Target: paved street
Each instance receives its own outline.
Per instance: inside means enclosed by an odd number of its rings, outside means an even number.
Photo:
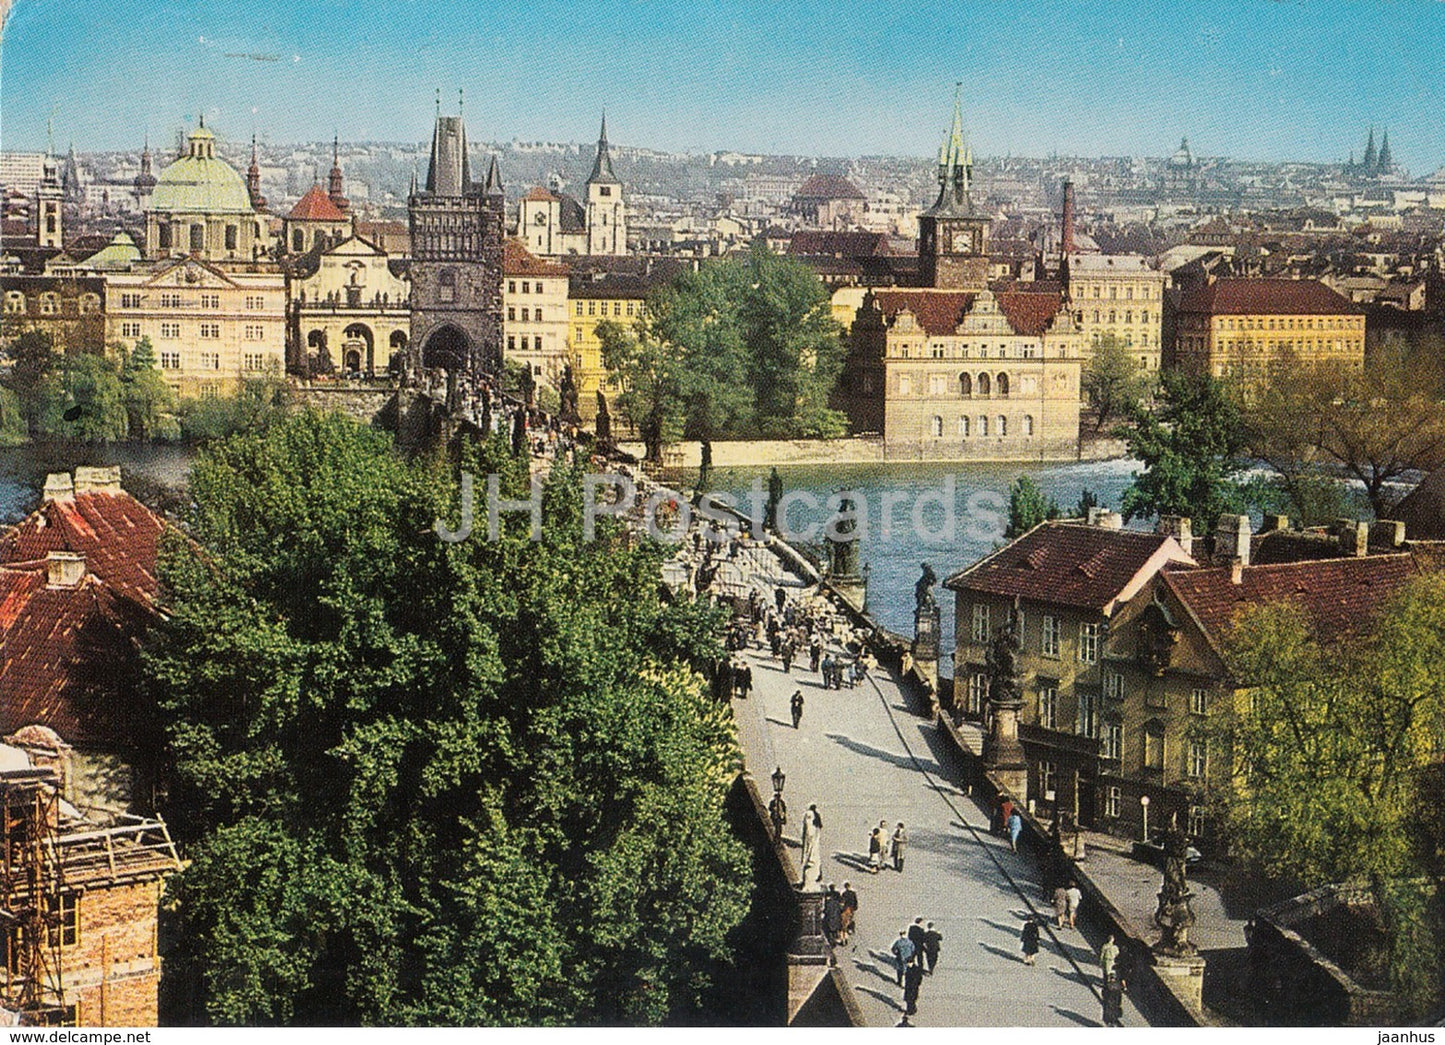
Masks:
[[[823,884],[850,881],[860,896],[857,934],[837,954],[870,1026],[891,1026],[902,1020],[901,991],[888,947],[917,916],[934,921],[944,937],[938,971],[922,982],[916,1026],[1099,1026],[1098,964],[1082,931],[1045,929],[1036,967],[1021,963],[1020,930],[1030,904],[1041,914],[1051,910],[1040,897],[1038,871],[1032,860],[1010,852],[1007,840],[988,835],[988,812],[948,782],[957,776],[938,762],[951,756],[934,738],[932,724],[910,710],[896,681],[880,666],[859,689],[824,690],[805,660],[788,675],[766,651],[752,650],[753,695],[733,703],[749,768],[766,794],[774,765],[784,768],[790,822],[785,832],[796,862],[803,812],[816,801],[822,820]],[[906,822],[910,841],[903,875],[887,869],[873,876],[867,870],[867,837],[879,821]],[[788,699],[800,687],[807,702],[800,729],[792,729]],[[1126,997],[1124,1024],[1141,1027],[1146,1023]],[[1079,925],[1097,943],[1086,909]]]

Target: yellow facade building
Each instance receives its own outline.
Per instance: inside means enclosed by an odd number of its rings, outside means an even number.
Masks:
[[[1315,280],[1226,278],[1185,293],[1179,304],[1176,327],[1175,364],[1180,370],[1253,384],[1267,381],[1274,370],[1281,367],[1331,365],[1358,369],[1363,366],[1365,351],[1365,315],[1336,291]]]
[[[597,327],[605,319],[626,326],[645,315],[645,301],[651,282],[642,276],[609,273],[593,276],[578,276],[571,279],[568,295],[570,352],[579,392],[579,411],[587,421],[596,416],[596,395],[599,390],[610,396],[617,390],[608,384],[602,360],[600,340],[597,336]]]
[[[1153,268],[1147,259],[1139,255],[1080,254],[1067,255],[1065,263],[1065,283],[1070,304],[1083,333],[1086,353],[1104,337],[1112,336],[1135,356],[1146,371],[1157,371],[1161,365],[1163,304],[1168,275]]]
[[[286,327],[286,286],[282,273],[226,271],[195,258],[166,260],[148,271],[107,273],[104,277],[107,342],[118,342],[130,348],[144,336],[152,342],[161,374],[180,396],[206,398],[237,393],[245,379],[281,376],[284,370]]]

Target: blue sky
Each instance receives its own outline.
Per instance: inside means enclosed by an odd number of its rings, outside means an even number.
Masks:
[[[1166,155],[1185,134],[1199,155],[1330,160],[1361,149],[1367,126],[1388,127],[1396,158],[1418,173],[1445,164],[1445,7],[1443,0],[917,0],[902,2],[755,2],[599,0],[589,3],[462,3],[455,0],[16,0],[0,49],[0,148],[41,148],[52,111],[58,148],[73,140],[81,150],[134,147],[145,133],[165,143],[202,108],[219,135],[285,142],[330,138],[414,141],[429,136],[435,88],[443,87],[443,109],[454,112],[458,86],[465,87],[467,124],[474,139],[588,140],[605,104],[613,141],[672,150],[731,149],[825,155],[932,154],[947,123],[954,81],[963,81],[967,123],[978,154]]]

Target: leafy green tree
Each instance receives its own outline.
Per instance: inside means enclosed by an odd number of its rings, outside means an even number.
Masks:
[[[1153,515],[1177,515],[1192,519],[1196,530],[1204,533],[1222,511],[1239,509],[1241,498],[1235,477],[1244,469],[1239,457],[1243,444],[1238,408],[1221,383],[1212,378],[1170,373],[1163,377],[1157,408],[1151,410],[1142,404],[1135,405],[1123,433],[1132,456],[1146,465],[1143,473],[1136,474],[1123,494],[1121,505],[1125,520]]]
[[[13,363],[5,384],[15,395],[29,431],[38,432],[58,390],[56,378],[60,357],[55,348],[51,335],[46,331],[31,329],[22,332],[12,341],[7,353]]]
[[[131,439],[157,439],[174,440],[180,436],[180,426],[177,414],[177,398],[157,369],[155,352],[148,337],[142,337],[128,353],[123,346],[112,346],[112,352],[122,360],[120,375],[122,401],[128,416],[128,434]]]
[[[1009,512],[1009,521],[1004,535],[1006,539],[1012,540],[1045,521],[1059,518],[1062,513],[1056,501],[1043,493],[1028,475],[1020,475],[1010,487]]]
[[[23,444],[28,437],[26,421],[18,396],[10,389],[0,385],[0,447],[13,447]]]
[[[695,666],[718,655],[716,611],[693,603],[666,605],[642,578],[657,576],[663,550],[616,539],[581,540],[581,473],[557,466],[544,489],[542,540],[528,540],[526,517],[504,516],[499,540],[439,541],[434,520],[457,526],[458,483],[445,472],[402,460],[385,436],[341,417],[304,412],[204,448],[194,468],[192,531],[204,555],[173,539],[162,554],[167,616],[147,657],[150,685],[169,722],[171,819],[191,861],[175,885],[185,923],[172,969],[191,984],[203,1019],[214,1023],[531,1024],[654,1023],[695,1019],[704,993],[730,960],[729,934],[743,917],[749,887],[747,854],[722,821],[723,796],[739,764],[729,712],[710,698]],[[525,497],[528,469],[499,436],[463,455],[467,472],[499,475],[503,497]]]
[[[1135,355],[1114,334],[1106,334],[1092,345],[1092,356],[1082,374],[1082,388],[1088,399],[1096,432],[1101,432],[1111,419],[1130,417],[1149,396],[1153,382]]]
[[[1074,509],[1073,518],[1087,519],[1091,510],[1101,505],[1096,493],[1088,488],[1084,488],[1081,492],[1079,500]]]
[[[663,445],[677,440],[683,429],[683,369],[677,351],[660,335],[652,318],[644,316],[629,328],[609,320],[598,323],[596,330],[605,367],[621,386],[618,404],[644,443],[646,460],[661,461]]]
[[[211,399],[183,399],[179,405],[181,434],[187,440],[200,443],[221,439],[234,434],[263,432],[287,415],[290,407],[290,388],[283,379],[252,379],[244,382],[236,395]]]
[[[64,357],[60,373],[63,410],[58,413],[52,408],[45,420],[46,434],[91,443],[107,443],[125,440],[129,433],[129,420],[122,394],[119,362],[111,357],[87,354]]]

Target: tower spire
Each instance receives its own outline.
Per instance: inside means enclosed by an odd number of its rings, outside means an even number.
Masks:
[[[334,205],[343,212],[349,207],[349,202],[344,195],[343,187],[343,177],[339,162],[339,133],[334,132],[333,143],[333,164],[329,172],[328,185],[328,195]]]
[[[592,171],[588,179],[588,184],[616,184],[618,180],[613,170],[610,158],[610,150],[607,136],[605,110],[603,110],[596,157]]]

